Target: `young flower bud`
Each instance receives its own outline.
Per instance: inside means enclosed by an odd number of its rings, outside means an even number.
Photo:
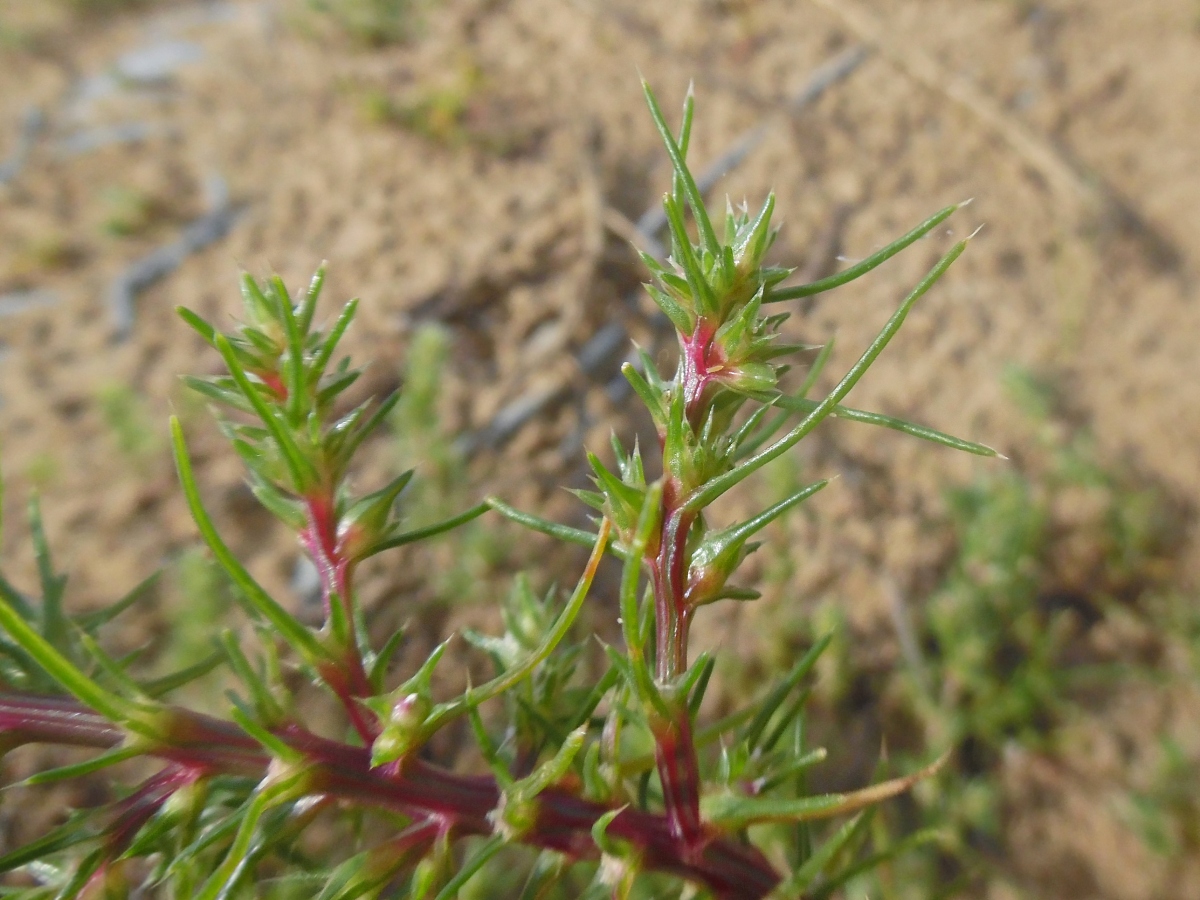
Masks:
[[[779,382],[775,367],[766,362],[745,362],[729,367],[715,378],[730,389],[739,393],[752,395],[773,391]]]
[[[498,805],[488,816],[496,832],[509,842],[516,841],[531,831],[537,824],[539,812],[538,795],[567,776],[575,759],[585,742],[587,729],[585,725],[570,733],[564,741],[555,756],[545,762],[527,777],[512,784],[501,793]]]
[[[425,741],[424,726],[432,706],[428,697],[414,692],[401,697],[394,703],[382,730],[371,746],[371,765],[375,767],[401,759]]]
[[[714,542],[702,543],[692,557],[685,597],[688,606],[693,608],[713,602],[720,597],[729,577],[758,545],[754,544],[747,545],[744,541],[735,541],[724,545]]]
[[[356,562],[371,555],[373,548],[381,541],[390,537],[396,523],[392,517],[396,501],[413,476],[415,470],[408,470],[395,479],[385,487],[362,498],[352,505],[343,515],[338,525],[338,538],[340,554],[343,559]]]

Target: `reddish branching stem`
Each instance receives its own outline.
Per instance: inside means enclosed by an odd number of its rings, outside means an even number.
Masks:
[[[709,839],[700,814],[701,779],[687,698],[675,695],[679,679],[687,672],[689,632],[693,610],[687,598],[688,537],[698,513],[685,511],[682,497],[690,487],[668,475],[664,487],[660,520],[663,524],[655,556],[648,559],[655,602],[656,622],[656,678],[668,701],[672,718],[656,722],[652,730],[656,744],[656,763],[662,786],[666,813],[673,835],[687,854],[700,853]],[[716,376],[724,369],[725,359],[719,343],[714,340],[717,330],[712,323],[700,317],[691,334],[680,334],[681,355],[677,381],[683,397],[684,415],[691,428],[699,431],[710,408]]]
[[[192,767],[169,764],[147,780],[132,794],[120,801],[117,815],[107,830],[106,836],[110,858],[115,859],[130,845],[143,825],[150,820],[176,791],[208,774],[206,770]]]
[[[705,319],[699,319],[691,336],[680,335],[681,346],[680,365],[682,369],[681,378],[686,417],[693,428],[698,429],[702,426],[701,416],[707,412],[711,398],[709,388],[713,381],[715,373],[723,369],[724,361],[720,346],[713,341],[717,330]]]
[[[314,790],[338,801],[397,811],[413,818],[415,824],[396,838],[409,837],[404,846],[421,847],[440,832],[459,836],[492,834],[490,814],[499,805],[501,792],[493,777],[460,775],[415,758],[392,766],[371,767],[369,749],[325,739],[293,724],[279,729],[275,734],[306,759]],[[758,849],[722,835],[683,847],[668,816],[626,808],[610,822],[606,834],[637,847],[646,868],[671,873],[702,885],[721,900],[760,900],[779,884],[779,876]],[[232,723],[171,707],[167,739],[145,752],[170,764],[133,796],[142,798],[131,809],[128,825],[135,833],[142,813],[147,819],[173,791],[204,775],[225,773],[264,776],[271,759],[255,741]],[[10,746],[22,743],[62,743],[106,749],[120,745],[126,735],[98,714],[68,699],[0,693],[0,734]],[[521,838],[525,844],[586,859],[597,854],[590,830],[612,807],[583,799],[565,784],[551,787],[538,796],[538,815],[532,828]]]
[[[306,502],[308,524],[299,533],[300,541],[316,567],[320,581],[326,622],[331,619],[334,602],[340,604],[340,611],[352,632],[340,666],[327,666],[321,675],[340,700],[350,722],[364,742],[369,745],[378,735],[379,728],[372,718],[366,715],[356,700],[372,695],[374,691],[365,672],[354,632],[357,627],[351,599],[353,563],[344,552],[338,535],[336,508],[332,497],[320,492]]]
[[[687,698],[674,696],[674,684],[688,669],[688,639],[692,612],[686,601],[686,541],[695,516],[676,507],[677,499],[673,490],[664,494],[662,519],[665,523],[657,556],[651,563],[657,622],[656,677],[670,700],[671,720],[659,723],[652,729],[656,744],[656,764],[663,790],[664,804],[673,834],[688,855],[698,852],[706,840],[700,812],[700,770],[693,738]]]
[[[349,563],[340,551],[338,543],[336,511],[331,498],[322,494],[306,499],[308,525],[300,532],[300,541],[316,567],[320,582],[326,620],[332,615],[331,604],[335,598],[339,599],[348,620],[351,612],[349,593]]]

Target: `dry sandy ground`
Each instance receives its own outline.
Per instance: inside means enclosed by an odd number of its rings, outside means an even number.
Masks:
[[[611,320],[649,342],[644,315],[621,301],[642,276],[610,223],[639,216],[667,185],[667,168],[639,94],[639,70],[672,110],[695,78],[699,106],[692,155],[702,169],[745,130],[767,121],[765,140],[717,188],[752,203],[774,188],[784,223],[777,256],[815,271],[837,265],[828,252],[859,259],[942,206],[974,197],[950,226],[864,281],[820,300],[790,326],[812,342],[837,332],[834,374],[854,360],[903,294],[954,238],[986,226],[945,280],[928,296],[851,401],[990,443],[1020,462],[1031,430],[1001,386],[1009,364],[1051,376],[1068,401],[1072,422],[1094,431],[1101,456],[1167,488],[1185,508],[1200,507],[1200,302],[1200,10],[1194,0],[689,0],[675,3],[584,0],[448,0],[425,11],[418,41],[370,53],[296,28],[291,8],[268,3],[178,5],[128,18],[72,23],[32,0],[13,0],[4,24],[43,36],[30,47],[0,50],[0,154],[17,145],[23,110],[37,104],[48,117],[22,171],[0,190],[0,291],[47,291],[0,318],[0,439],[8,484],[3,554],[16,579],[32,569],[20,515],[32,481],[40,482],[50,533],[81,609],[112,597],[196,540],[162,449],[134,464],[119,452],[96,402],[103,385],[130,384],[160,422],[173,404],[190,416],[200,474],[213,507],[262,579],[286,596],[297,548],[271,534],[246,502],[234,460],[181,399],[175,376],[214,365],[171,309],[181,303],[218,318],[235,312],[238,267],[303,284],[318,261],[328,259],[330,306],[355,294],[364,300],[350,349],[377,362],[365,393],[394,387],[415,324],[441,320],[455,342],[444,412],[455,429],[480,430],[509,402],[569,383],[575,394],[471,469],[480,486],[562,518],[577,516],[568,497],[545,487],[577,476],[578,440],[600,449],[612,424],[631,427],[572,355]],[[811,504],[817,518],[795,583],[845,598],[851,621],[866,630],[886,606],[884,574],[902,586],[944,553],[944,537],[922,526],[941,515],[940,489],[996,465],[849,425],[833,425],[805,459],[822,474],[850,474]],[[1100,733],[1081,743],[1081,774],[1066,778],[1013,763],[1013,790],[1041,798],[1014,814],[1009,830],[1021,896],[1143,898],[1200,895],[1198,873],[1169,870],[1119,825],[1091,778],[1120,767]],[[243,213],[230,233],[140,295],[130,337],[114,342],[108,292],[115,276],[204,211],[204,182],[219,173]],[[203,51],[158,81],[119,80],[93,99],[79,88],[130,51],[167,40],[193,43]],[[439,92],[466,96],[465,126],[441,141],[378,119],[383,97],[400,105]],[[861,43],[870,53],[852,74],[797,116],[785,108],[816,67]],[[114,238],[101,228],[119,187],[152,198],[156,219],[141,235]],[[84,130],[131,121],[152,127],[145,139],[70,155],[61,142]],[[371,448],[363,479],[381,478],[396,462],[383,443]],[[1192,534],[1184,535],[1182,585],[1196,582]],[[381,595],[417,575],[391,572],[367,588]],[[886,484],[885,503],[854,472]],[[1162,726],[1163,707],[1136,727]],[[752,645],[757,619],[740,622]]]

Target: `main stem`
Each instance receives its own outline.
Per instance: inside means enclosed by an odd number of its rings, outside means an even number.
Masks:
[[[500,804],[501,790],[491,776],[463,776],[415,758],[398,765],[371,767],[369,749],[325,739],[294,724],[279,728],[274,734],[304,757],[314,791],[334,800],[397,811],[419,822],[434,822],[456,837],[493,834],[490,813]],[[760,850],[735,840],[716,836],[695,847],[681,847],[673,823],[666,816],[625,808],[607,825],[606,834],[636,846],[647,869],[671,873],[704,886],[719,900],[763,900],[781,880]],[[202,776],[233,774],[262,778],[272,760],[255,740],[228,722],[177,708],[169,708],[170,740],[146,749],[146,754],[168,762],[166,781],[183,784]],[[0,740],[9,746],[27,743],[57,743],[108,749],[121,745],[126,735],[110,721],[70,699],[0,692]],[[591,829],[612,808],[580,798],[566,786],[554,786],[539,794],[537,820],[521,840],[525,844],[582,858],[594,858],[597,852]],[[163,777],[153,776],[148,785],[157,785],[155,798],[166,799]]]
[[[325,620],[329,622],[333,613],[333,604],[338,603],[349,628],[348,642],[341,649],[341,664],[330,665],[321,675],[337,696],[355,730],[367,746],[378,736],[378,726],[366,716],[357,700],[374,694],[364,668],[358,645],[357,622],[354,613],[352,590],[353,565],[342,551],[337,532],[336,504],[331,490],[311,497],[306,504],[308,524],[300,533],[300,541],[316,567],[320,580]]]
[[[651,716],[656,762],[663,792],[665,811],[674,836],[688,854],[700,853],[711,836],[704,827],[700,812],[700,775],[688,699],[678,686],[688,667],[688,641],[693,611],[686,600],[688,568],[687,538],[698,514],[681,508],[686,489],[671,475],[665,475],[661,519],[663,526],[657,556],[650,561],[656,613],[656,681],[667,706],[668,717]],[[690,336],[681,336],[681,358],[676,383],[683,396],[686,419],[693,429],[699,428],[710,404],[711,368],[722,361],[714,358],[713,338],[716,328],[701,318]],[[664,472],[670,471],[664,458]]]
[[[700,773],[692,730],[688,699],[677,686],[688,665],[688,638],[692,611],[686,605],[686,539],[696,515],[674,508],[678,493],[673,489],[664,491],[663,531],[657,556],[651,563],[652,579],[656,608],[656,678],[659,690],[667,704],[668,718],[652,717],[656,764],[662,786],[665,810],[672,834],[687,854],[701,853],[707,838],[700,814]]]

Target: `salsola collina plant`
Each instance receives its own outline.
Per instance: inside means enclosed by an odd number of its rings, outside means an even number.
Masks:
[[[25,872],[28,897],[120,896],[140,883],[167,897],[315,896],[328,900],[385,896],[444,899],[457,896],[782,898],[829,895],[856,873],[904,849],[872,845],[866,809],[910,786],[929,769],[846,794],[808,795],[804,775],[825,754],[804,744],[804,682],[825,642],[818,642],[760,697],[715,722],[697,719],[715,665],[711,651],[691,656],[689,630],[700,607],[757,596],[733,579],[762,528],[826,486],[818,481],[746,520],[718,529],[705,516],[723,494],[795,446],[829,415],[878,424],[981,455],[991,450],[918,426],[840,405],[897,331],[912,307],[966,247],[959,241],[912,292],[832,392],[820,400],[806,399],[830,353],[822,348],[798,391],[781,390],[785,361],[800,349],[779,342],[780,303],[834,288],[869,271],[945,221],[958,207],[946,208],[896,242],[838,275],[796,287],[783,286],[791,271],[764,263],[775,236],[772,197],[755,216],[729,210],[719,239],[686,162],[693,108],[689,93],[679,134],[672,133],[648,88],[645,95],[673,165],[673,184],[664,201],[672,240],[669,266],[645,258],[654,276],[648,292],[678,331],[679,364],[666,380],[645,353],[624,372],[657,428],[661,470],[614,438],[615,470],[591,454],[596,490],[578,493],[597,513],[595,532],[557,525],[492,498],[436,525],[405,529],[403,493],[412,471],[369,494],[356,494],[348,477],[357,449],[388,415],[397,397],[344,411],[337,400],[359,374],[336,350],[356,311],[352,301],[328,328],[315,325],[323,272],[296,301],[279,278],[242,280],[245,323],[226,335],[186,308],[180,316],[221,355],[229,374],[187,382],[224,411],[220,420],[260,502],[292,531],[319,571],[325,621],[306,627],[255,581],[215,528],[204,506],[178,420],[170,422],[174,454],[186,501],[205,543],[232,583],[260,641],[252,654],[229,632],[217,637],[215,655],[186,670],[147,680],[101,649],[96,630],[136,600],[138,591],[98,614],[69,616],[36,512],[31,522],[43,580],[39,602],[0,579],[1,729],[4,749],[35,742],[99,750],[86,761],[34,776],[35,783],[96,774],[131,759],[155,763],[105,807],[73,812],[59,828],[0,859],[0,870]],[[592,548],[590,558],[570,595],[538,597],[520,580],[504,608],[504,635],[467,635],[496,667],[494,678],[449,697],[436,695],[433,675],[447,648],[443,643],[414,671],[393,673],[390,665],[404,633],[373,645],[354,579],[360,563],[386,550],[439,535],[492,509],[538,531]],[[575,632],[577,619],[606,554],[622,566],[617,600],[624,646],[603,646]],[[239,683],[225,719],[169,701],[171,692],[220,666]],[[455,720],[465,720],[479,747],[479,764],[471,774],[437,764],[430,741]],[[305,712],[314,685],[334,698],[343,721],[332,733]],[[316,856],[303,848],[306,831],[338,835]],[[843,824],[813,831],[813,821],[835,817]]]

